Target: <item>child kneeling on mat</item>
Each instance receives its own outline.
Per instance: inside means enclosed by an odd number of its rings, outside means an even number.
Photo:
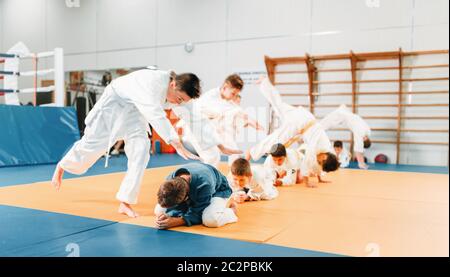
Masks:
[[[274,186],[285,186],[297,184],[301,183],[300,174],[300,168],[303,157],[296,151],[292,149],[287,149],[283,144],[279,144],[279,143],[272,146],[270,150],[269,155],[266,159],[264,165],[265,170],[271,173],[273,181]]]
[[[232,163],[230,176],[229,177],[230,183],[233,190],[233,198],[236,202],[241,203],[247,201],[272,200],[278,196],[278,191],[273,185],[273,180],[271,174],[260,165],[250,165],[250,162],[243,158],[239,158]]]
[[[237,204],[230,198],[232,191],[226,177],[213,167],[209,165],[200,163],[193,163],[182,166],[169,175],[166,181],[161,186],[157,194],[158,198],[158,203],[155,208],[156,222],[157,229],[167,229],[179,226],[189,226],[201,224],[213,228],[223,226],[227,224],[237,222]]]

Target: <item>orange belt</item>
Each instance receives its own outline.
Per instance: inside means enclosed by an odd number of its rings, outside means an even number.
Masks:
[[[300,129],[296,135],[283,145],[287,148],[288,148],[293,144],[299,141],[300,141],[301,138],[298,136],[303,136],[310,128],[316,124],[316,122],[317,121],[313,120],[309,122],[308,122],[304,128]]]
[[[313,120],[309,122],[308,122],[306,126],[300,130],[299,129],[299,134],[302,135],[307,132],[310,128],[316,124],[316,122],[317,121]]]

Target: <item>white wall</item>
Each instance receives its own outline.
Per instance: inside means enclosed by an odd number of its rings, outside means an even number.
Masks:
[[[310,54],[346,53],[351,50],[358,51],[384,51],[395,50],[401,47],[406,51],[415,50],[449,49],[449,0],[379,0],[379,7],[369,7],[367,3],[377,3],[377,0],[159,0],[81,0],[81,8],[66,8],[64,0],[0,0],[0,51],[4,52],[19,40],[24,41],[32,51],[42,51],[56,47],[63,47],[66,55],[65,64],[66,70],[90,70],[153,65],[178,71],[193,71],[200,76],[206,89],[218,86],[226,75],[235,71],[265,70],[263,55],[277,57]],[[402,157],[402,162],[425,164],[448,165],[448,152],[446,147],[403,146],[410,151]],[[248,86],[243,96],[243,105],[248,106],[267,107],[254,87]],[[384,150],[392,155],[389,146],[377,145],[370,152],[370,157]],[[183,46],[187,42],[194,42],[195,51],[189,54],[184,51]],[[416,154],[418,150],[429,150],[425,158]],[[378,101],[390,101],[387,97]],[[373,122],[382,125],[391,123]]]
[[[0,1],[0,49],[4,49],[3,44],[3,29],[4,25],[3,20],[4,20],[3,11],[3,3],[4,2]]]

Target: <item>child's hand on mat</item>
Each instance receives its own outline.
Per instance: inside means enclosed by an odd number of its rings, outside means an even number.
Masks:
[[[156,227],[161,230],[173,228],[179,226],[185,225],[185,222],[183,218],[181,217],[166,217],[165,219],[156,221]]]
[[[238,203],[231,198],[230,199],[230,200],[227,205],[230,209],[232,209],[235,214],[237,215],[238,211]]]
[[[157,221],[163,221],[167,219],[168,218],[170,217],[166,214],[161,214],[157,217]]]
[[[244,203],[248,198],[248,197],[246,193],[242,191],[242,192],[235,193],[233,199],[238,203]]]
[[[285,170],[282,170],[278,175],[280,176],[277,178],[281,178],[279,179],[286,177],[287,173]]]
[[[281,184],[283,184],[281,180],[276,180],[274,184],[275,187],[279,187],[283,185]]]

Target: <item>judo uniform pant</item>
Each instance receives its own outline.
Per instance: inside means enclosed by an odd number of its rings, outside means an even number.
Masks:
[[[125,152],[128,159],[127,167],[127,171],[116,197],[119,201],[131,204],[136,204],[143,175],[150,158],[150,142],[147,134],[148,126],[145,120],[134,107],[126,104],[117,103],[117,99],[111,89],[107,88],[104,94],[91,112],[86,121],[86,127],[84,136],[78,141],[74,145],[58,164],[67,172],[78,175],[84,174],[94,163],[108,151],[112,141],[114,144],[118,139],[123,139],[125,143]]]
[[[278,143],[282,143],[283,144],[287,142],[292,138],[297,135],[299,130],[298,126],[304,125],[303,118],[298,118],[297,116],[298,120],[296,122],[292,122],[286,123],[281,126],[277,129],[271,134],[266,137],[255,146],[250,149],[250,153],[253,160],[259,160],[263,156],[269,152],[272,146]]]
[[[202,222],[204,226],[212,228],[216,228],[221,227],[227,224],[234,223],[238,221],[238,219],[236,215],[232,209],[226,207],[228,199],[224,198],[217,197],[213,197],[209,206],[203,211],[202,218]],[[156,216],[158,216],[165,213],[167,209],[163,208],[158,204],[157,204],[154,210]]]
[[[270,83],[266,78],[260,86],[260,90],[263,95],[270,104],[275,113],[281,119],[281,124],[278,128],[250,150],[250,154],[253,160],[258,160],[264,155],[268,153],[273,145],[279,143],[283,144],[287,142],[292,138],[297,135],[299,130],[313,120],[315,120],[314,116],[310,113],[303,109],[297,108],[283,102],[279,93]]]

